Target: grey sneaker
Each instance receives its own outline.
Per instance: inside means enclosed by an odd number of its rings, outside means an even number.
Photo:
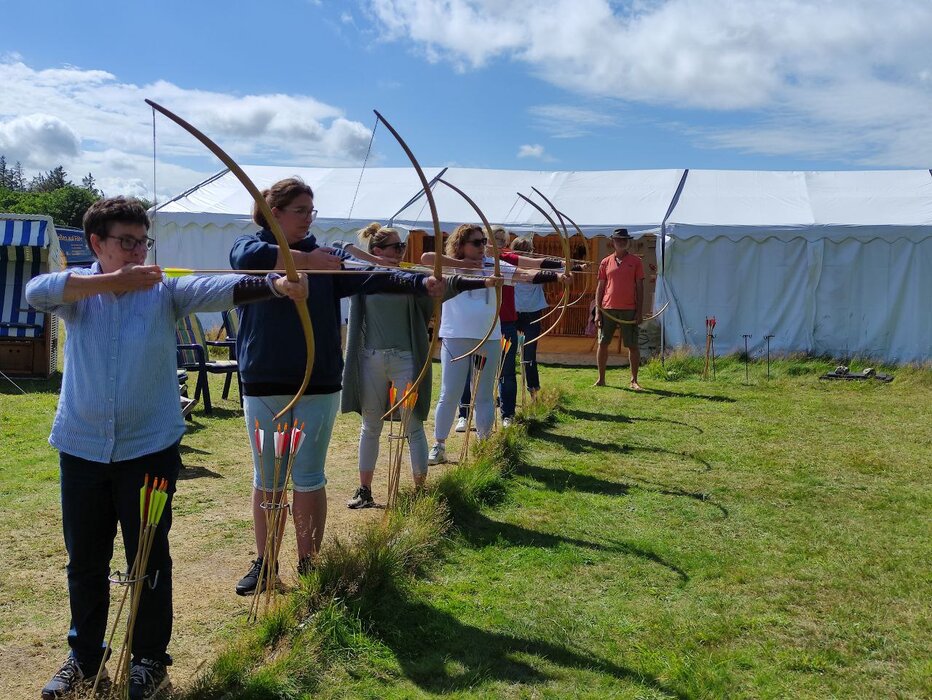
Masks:
[[[513,425],[513,417],[506,417],[502,419],[502,424],[503,428],[507,428]]]
[[[446,462],[445,447],[443,444],[437,443],[430,449],[428,460],[428,465],[434,465],[441,464]]]
[[[80,692],[89,692],[97,679],[97,675],[86,675],[78,662],[73,656],[69,656],[61,667],[43,688],[41,692],[42,700],[55,700],[75,695]],[[106,668],[104,667],[98,687],[98,695],[103,696],[108,695],[110,688],[110,682]]]
[[[462,416],[458,418],[455,428],[455,432],[460,433],[466,432],[467,422],[467,418]]]
[[[360,486],[356,491],[351,499],[347,503],[347,507],[351,509],[357,509],[373,507],[375,504],[370,487],[366,486]]]
[[[162,692],[170,689],[170,683],[167,673],[166,665],[158,661],[144,658],[137,661],[133,661],[130,666],[129,693],[130,700],[148,700],[158,697]]]

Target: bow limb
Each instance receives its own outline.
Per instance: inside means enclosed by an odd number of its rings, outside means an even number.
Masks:
[[[394,128],[377,110],[373,110],[378,120],[382,122],[399,144],[409,159],[417,174],[427,198],[433,223],[435,247],[434,278],[442,279],[442,234],[436,205],[430,185],[422,169],[413,153],[401,136]],[[412,393],[417,393],[420,383],[424,380],[431,365],[433,356],[439,337],[443,298],[438,296],[434,300],[434,308],[432,319],[434,326],[434,332],[427,351],[424,365],[410,387],[394,405],[390,406],[388,410],[383,416],[383,420],[390,416]]]
[[[548,203],[561,219],[564,229],[563,233],[546,211],[532,200],[522,194],[517,195],[530,204],[544,216],[556,232],[560,240],[564,252],[565,262],[565,273],[569,274],[571,267],[571,254],[568,241],[568,232],[564,235],[566,230],[559,212],[547,198],[536,188],[531,188]],[[546,330],[533,339],[525,342],[525,346],[535,343],[548,334],[559,324],[565,314],[569,299],[569,287],[565,285],[561,303],[559,315],[552,325]]]
[[[287,279],[293,282],[299,282],[299,277],[288,242],[278,222],[261,192],[236,162],[214,142],[194,126],[162,106],[146,98],[145,102],[189,133],[209,150],[224,164],[251,195],[277,241],[285,267]],[[315,342],[312,325],[306,301],[294,301],[304,334],[306,346],[306,364],[305,373],[299,390],[291,400],[272,420],[278,420],[295,405],[302,396],[309,383],[315,358]]]
[[[570,306],[574,306],[580,302],[586,294],[590,291],[592,275],[587,273],[585,286],[583,291],[577,299],[567,305]],[[577,223],[566,214],[556,209],[558,216],[559,216],[569,222],[575,229],[578,234],[585,240],[585,236]]]
[[[623,325],[636,325],[634,321],[621,319],[608,312],[605,308],[600,309],[601,313],[611,320]],[[660,316],[667,308],[670,302],[668,300],[658,311],[649,316],[643,318],[641,322],[643,323],[654,319]]]
[[[473,208],[485,227],[488,239],[492,242],[494,254],[494,274],[496,278],[501,278],[500,257],[500,250],[488,219],[473,200],[462,190],[442,178],[438,178],[438,182],[442,183],[457,193]],[[454,362],[464,359],[481,348],[489,338],[499,320],[502,301],[502,288],[496,284],[496,309],[488,330],[476,346],[469,351],[453,359]]]

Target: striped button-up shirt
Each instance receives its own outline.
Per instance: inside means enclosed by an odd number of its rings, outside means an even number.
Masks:
[[[99,262],[88,269],[75,269],[36,277],[27,284],[26,298],[33,307],[59,315],[65,322],[64,372],[60,398],[49,441],[57,450],[88,460],[105,463],[132,459],[164,449],[180,440],[185,430],[180,408],[177,377],[175,323],[193,312],[216,312],[233,306],[233,287],[241,276],[167,278],[151,289],[120,294],[96,294],[71,303],[64,302],[64,287],[70,274],[100,274]]]

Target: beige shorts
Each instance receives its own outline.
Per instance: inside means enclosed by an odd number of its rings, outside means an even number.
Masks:
[[[626,348],[636,347],[638,340],[638,326],[633,324],[621,324],[604,314],[601,315],[602,323],[598,333],[598,341],[600,345],[605,345],[610,344],[615,333],[616,328],[620,328],[621,338],[624,345]],[[618,319],[629,321],[633,321],[637,312],[633,309],[606,309],[607,312]]]

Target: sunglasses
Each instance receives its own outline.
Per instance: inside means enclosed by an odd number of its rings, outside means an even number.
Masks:
[[[377,245],[373,246],[385,250],[394,248],[397,252],[401,253],[406,250],[406,242],[399,242],[385,245]]]
[[[140,239],[130,236],[120,236],[118,237],[108,236],[105,238],[111,238],[119,242],[123,251],[132,251],[140,246],[144,246],[147,250],[151,250],[155,242],[153,238],[147,237]]]
[[[466,242],[476,247],[485,247],[488,243],[488,238],[483,238],[479,239],[474,239]]]

